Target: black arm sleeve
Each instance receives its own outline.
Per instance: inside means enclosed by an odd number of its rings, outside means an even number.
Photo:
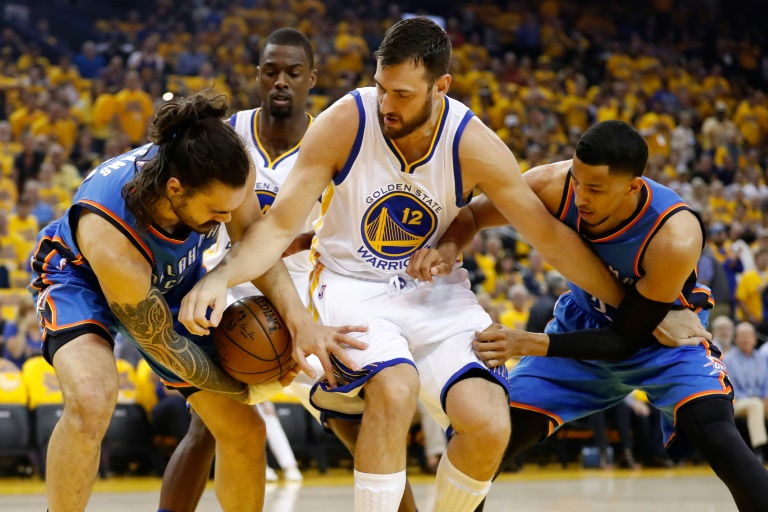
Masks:
[[[645,345],[654,341],[653,332],[670,310],[673,304],[654,301],[646,298],[637,291],[636,287],[631,287],[620,305],[613,323],[610,328],[594,329],[563,333],[550,334],[547,356],[589,360],[598,360],[614,362],[622,361],[632,356]]]

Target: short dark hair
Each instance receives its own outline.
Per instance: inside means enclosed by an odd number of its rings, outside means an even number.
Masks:
[[[424,16],[420,16],[400,21],[394,25],[387,31],[381,44],[374,54],[383,68],[396,66],[412,60],[417,65],[423,65],[429,82],[433,83],[441,76],[449,72],[452,51],[450,40],[446,32],[432,20]]]
[[[589,128],[581,137],[577,143],[575,152],[577,158],[586,164],[595,166],[608,165],[610,173],[627,173],[637,177],[643,175],[648,159],[648,147],[646,141],[635,128],[625,122],[616,120],[611,120],[598,123]]]
[[[264,41],[261,47],[259,55],[259,62],[263,62],[264,54],[268,46],[272,45],[302,47],[309,63],[310,70],[314,68],[314,52],[310,41],[303,33],[295,29],[289,28],[282,28],[271,33]]]
[[[171,177],[177,178],[185,190],[192,192],[201,190],[216,182],[232,188],[241,188],[245,186],[250,170],[250,161],[242,140],[230,125],[222,121],[229,107],[225,95],[209,97],[206,90],[185,98],[176,98],[160,107],[149,129],[148,139],[158,147],[158,151],[141,166],[137,166],[137,171],[133,178],[123,186],[122,194],[129,210],[136,217],[140,227],[145,228],[151,224],[153,211],[156,200],[166,196],[165,186]]]

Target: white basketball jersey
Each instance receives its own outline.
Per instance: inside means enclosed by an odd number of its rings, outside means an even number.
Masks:
[[[467,107],[455,100],[446,97],[443,102],[438,124],[427,155],[408,164],[394,143],[383,134],[377,115],[377,91],[369,87],[350,92],[356,101],[359,115],[359,128],[352,150],[344,167],[334,179],[332,187],[324,194],[322,216],[315,226],[316,236],[312,249],[323,266],[337,273],[365,279],[383,280],[397,274],[404,274],[410,257],[416,250],[434,246],[465,204],[458,155],[460,137],[473,114]]]
[[[229,123],[241,137],[256,166],[257,174],[255,189],[263,213],[266,213],[273,203],[276,196],[296,161],[300,147],[301,141],[294,147],[274,160],[270,158],[259,139],[257,131],[257,121],[261,108],[236,113],[230,117]],[[210,269],[222,260],[232,245],[226,229],[220,229],[217,243],[204,253],[204,265]],[[309,251],[304,251],[283,259],[289,272],[294,279],[299,275],[311,271],[312,267],[309,257]],[[237,286],[235,296],[239,297],[258,294],[258,290],[249,283]],[[319,202],[311,213],[302,232],[312,231],[314,221],[319,217],[320,207]],[[311,125],[313,118],[307,114]],[[257,258],[258,253],[252,257]]]

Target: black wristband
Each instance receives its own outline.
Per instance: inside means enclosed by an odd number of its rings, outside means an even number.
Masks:
[[[589,360],[598,360],[615,362],[624,360],[632,356],[645,345],[655,342],[653,332],[672,307],[672,303],[664,303],[651,300],[641,295],[633,286],[628,291],[617,312],[616,317],[611,327],[550,334],[547,356]]]

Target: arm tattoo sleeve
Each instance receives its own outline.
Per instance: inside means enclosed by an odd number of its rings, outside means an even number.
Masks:
[[[202,349],[190,340],[174,331],[172,314],[161,292],[153,286],[145,299],[136,304],[121,304],[110,302],[110,308],[130,333],[141,348],[160,364],[193,386],[227,396],[241,403],[248,403],[248,391],[244,384],[232,378],[220,367],[212,362]]]

